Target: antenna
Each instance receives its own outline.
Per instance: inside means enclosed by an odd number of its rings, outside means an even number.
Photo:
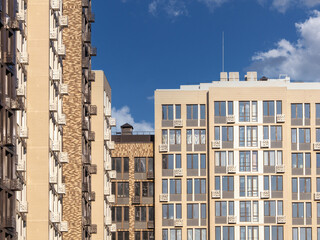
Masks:
[[[224,72],[224,30],[222,33],[222,72]]]

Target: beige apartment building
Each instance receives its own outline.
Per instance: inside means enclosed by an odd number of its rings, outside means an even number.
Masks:
[[[320,83],[312,83],[290,82],[290,77],[282,76],[277,79],[257,78],[257,72],[248,72],[243,82],[239,80],[239,73],[221,73],[220,81],[190,86],[182,86],[176,90],[155,90],[155,170],[155,217],[156,221],[155,238],[166,240],[186,240],[255,239],[275,240],[290,239],[299,240],[320,239],[320,174],[320,104]]]
[[[92,188],[95,193],[90,195],[95,197],[91,198],[92,204],[92,222],[97,223],[97,234],[92,235],[92,239],[99,240],[107,240],[111,239],[111,232],[115,230],[113,225],[112,227],[111,216],[111,204],[114,203],[114,196],[111,195],[111,178],[115,177],[114,171],[111,170],[111,152],[114,148],[114,143],[111,139],[111,128],[116,126],[116,120],[111,117],[111,88],[105,76],[103,71],[94,71],[95,75],[95,82],[92,86],[92,102],[96,107],[95,114],[92,118],[92,130],[96,133],[95,140],[92,144],[92,164],[96,173],[91,180]]]
[[[112,211],[112,240],[154,240],[154,228],[155,230],[154,214],[154,135],[147,132],[134,132],[133,127],[129,124],[125,124],[121,126],[121,132],[111,136],[115,144],[115,148],[112,152],[112,172],[113,176],[111,180],[112,183],[111,194],[113,200]]]

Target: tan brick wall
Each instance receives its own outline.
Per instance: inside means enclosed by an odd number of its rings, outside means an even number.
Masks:
[[[136,205],[132,205],[132,198],[134,195],[134,185],[135,181],[134,172],[134,158],[137,157],[153,157],[153,143],[116,143],[115,146],[115,150],[112,151],[112,157],[129,157],[129,234],[130,240],[134,240],[135,222],[135,206],[138,206]],[[120,180],[118,181],[122,181],[124,180]],[[148,180],[144,180],[142,181],[146,181]]]
[[[63,166],[63,172],[66,184],[66,193],[63,204],[63,220],[69,222],[69,232],[64,234],[64,240],[78,240],[82,239],[82,181],[82,150],[81,146],[82,138],[82,127],[81,123],[82,107],[82,96],[81,92],[82,72],[82,38],[81,34],[82,18],[82,9],[81,0],[64,0],[63,5],[64,15],[68,15],[68,28],[64,29],[63,33],[63,37],[66,48],[66,57],[64,63],[64,71],[63,75],[64,83],[67,83],[69,88],[69,95],[64,98],[64,106],[63,110],[66,115],[67,121],[63,134],[63,143],[64,141],[63,151],[68,152],[69,158],[69,163]]]

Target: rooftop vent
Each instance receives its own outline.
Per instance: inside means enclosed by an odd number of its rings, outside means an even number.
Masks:
[[[121,126],[121,134],[124,135],[132,135],[133,130],[133,126],[131,126],[131,125],[127,123]]]
[[[260,81],[268,81],[268,78],[264,76],[261,78],[260,77]]]

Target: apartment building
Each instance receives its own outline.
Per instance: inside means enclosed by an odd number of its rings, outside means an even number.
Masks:
[[[114,203],[112,206],[112,240],[125,240],[129,239],[142,240],[150,240],[154,239],[155,218],[154,217],[154,135],[150,135],[150,133],[134,132],[133,127],[129,124],[125,124],[121,126],[121,133],[117,133],[116,135],[112,135],[112,139],[115,143],[115,148],[112,152],[112,171],[109,171],[112,183],[111,194],[108,198],[111,198]]]
[[[69,159],[69,163],[63,167],[64,174],[64,178],[66,185],[66,193],[63,204],[64,219],[69,223],[69,231],[64,236],[64,240],[82,239],[84,240],[91,239],[93,235],[97,233],[97,223],[91,220],[93,191],[91,181],[92,175],[96,173],[94,164],[92,167],[92,144],[95,140],[95,133],[92,129],[91,116],[95,114],[96,106],[91,105],[91,95],[92,83],[95,79],[95,74],[91,69],[91,57],[96,55],[96,49],[91,44],[91,25],[94,21],[94,16],[91,6],[91,0],[63,0],[63,6],[64,12],[68,17],[68,27],[63,33],[66,49],[66,57],[64,63],[64,68],[63,77],[68,86],[69,90],[64,102],[65,106],[64,110],[67,120],[63,135],[63,141],[67,143],[63,145],[63,150],[68,153]]]
[[[320,83],[312,83],[290,82],[290,77],[282,76],[277,79],[257,78],[257,72],[248,72],[243,81],[239,81],[239,72],[221,73],[220,81],[190,86],[182,86],[176,90],[155,90],[155,170],[155,208],[155,216],[156,222],[155,237],[165,240],[219,239],[261,239],[272,240],[293,239],[297,240],[310,239],[320,239],[320,201],[320,179],[319,175],[320,171],[320,119]]]
[[[26,2],[19,2],[19,15],[23,15],[28,31],[23,32],[25,38],[27,34],[27,48],[24,44],[25,39],[18,35],[19,66],[28,62],[27,71],[29,81],[25,81],[26,72],[19,77],[19,91],[24,92],[26,97],[27,115],[25,121],[25,112],[21,111],[17,113],[19,118],[18,123],[19,137],[24,138],[28,137],[27,150],[22,142],[17,154],[22,170],[25,166],[26,171],[25,175],[27,184],[25,196],[24,189],[18,199],[23,201],[27,200],[29,212],[26,223],[26,230],[28,239],[39,239],[39,235],[43,239],[62,239],[62,234],[68,231],[68,224],[63,219],[63,196],[65,192],[65,187],[62,175],[62,165],[68,162],[68,155],[63,150],[63,126],[67,123],[62,103],[63,95],[67,94],[67,85],[62,77],[63,65],[62,60],[65,54],[64,42],[62,36],[63,29],[67,26],[67,19],[62,10],[62,1],[52,0],[30,0]],[[23,70],[18,70],[18,74],[22,74]]]
[[[95,140],[92,144],[92,158],[91,173],[96,172],[96,175],[92,176],[92,188],[95,192],[91,192],[90,198],[92,207],[92,222],[97,223],[97,234],[93,235],[91,239],[102,240],[106,240],[111,239],[111,231],[115,231],[112,229],[111,214],[111,204],[114,203],[114,197],[110,199],[111,189],[111,177],[114,177],[114,173],[111,169],[111,152],[114,148],[114,142],[111,141],[111,128],[116,126],[116,120],[111,117],[111,88],[105,76],[103,71],[94,71],[95,75],[95,81],[92,85],[92,103],[97,107],[91,109],[93,115],[92,120],[92,130],[96,133]]]

